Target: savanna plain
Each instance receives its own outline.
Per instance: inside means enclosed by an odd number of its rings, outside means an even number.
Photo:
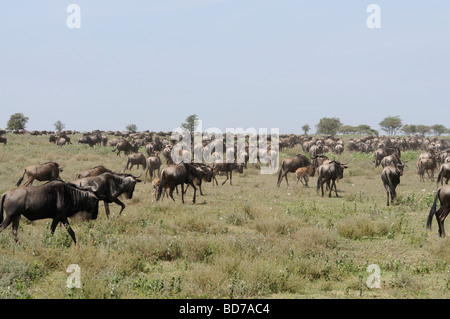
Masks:
[[[74,218],[69,221],[77,237],[77,244],[73,243],[65,228],[59,226],[52,237],[50,230],[50,220],[29,221],[23,216],[18,231],[19,243],[14,242],[10,226],[0,234],[0,298],[78,299],[203,298],[320,298],[324,299],[335,298],[450,298],[450,240],[439,237],[435,218],[431,230],[426,229],[426,220],[437,189],[436,182],[426,177],[424,182],[419,181],[415,164],[421,151],[402,151],[402,159],[406,164],[394,205],[386,207],[386,194],[380,176],[382,167],[375,167],[372,154],[346,151],[340,155],[326,154],[332,158],[349,164],[342,179],[336,184],[340,198],[322,196],[316,190],[317,174],[310,179],[308,188],[296,182],[294,174],[289,173],[289,187],[284,180],[277,188],[277,175],[261,175],[258,164],[249,164],[242,174],[233,173],[233,184],[220,185],[225,178],[223,174],[218,176],[219,186],[203,182],[203,196],[198,195],[196,204],[192,203],[193,189],[189,188],[182,205],[180,195],[153,204],[151,196],[153,187],[150,181],[138,183],[132,199],[121,199],[127,207],[119,216],[120,206],[110,204],[111,214],[108,220],[101,202],[97,220],[84,221]],[[100,165],[121,173],[126,164],[126,158],[112,153],[112,147],[90,146],[75,143],[81,135],[72,137],[73,145],[58,146],[48,142],[48,137],[8,134],[8,145],[0,144],[0,193],[13,189],[27,166],[55,160],[62,168],[61,178],[67,182],[74,181],[78,172]],[[73,263],[80,267],[81,288],[67,288],[68,269]],[[379,266],[380,288],[369,288],[367,282],[372,273],[368,271],[369,264]],[[303,152],[301,146],[281,151],[280,160]],[[137,176],[138,170],[134,167],[131,172]],[[34,186],[44,183],[35,181]]]

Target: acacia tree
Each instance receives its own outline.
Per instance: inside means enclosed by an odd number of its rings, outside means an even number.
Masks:
[[[433,131],[434,135],[442,135],[446,133],[447,132],[447,128],[443,125],[439,124],[434,124],[436,125],[431,126],[431,130]]]
[[[126,126],[126,130],[130,132],[135,132],[137,131],[137,127],[136,124],[129,124]]]
[[[54,123],[55,129],[56,131],[60,132],[65,128],[65,124],[63,124],[59,119],[58,121]]]
[[[307,135],[307,134],[310,130],[311,129],[309,125],[307,124],[306,124],[302,126],[302,129],[305,135]]]
[[[337,118],[336,117],[330,118],[325,117],[325,118],[320,119],[319,123],[316,125],[317,133],[317,134],[334,135],[339,131],[339,129],[342,125],[341,121]]]
[[[194,132],[198,125],[199,119],[197,115],[195,114],[191,114],[193,115],[190,115],[186,118],[184,123],[181,124],[181,128],[182,128],[185,130],[190,132],[190,133]]]
[[[25,129],[26,125],[27,121],[28,123],[29,118],[27,117],[22,113],[15,113],[11,115],[10,118],[7,123],[7,129],[10,130],[16,130]]]
[[[431,129],[429,126],[423,125],[417,125],[416,129],[418,130],[416,131],[422,135],[425,135],[429,133]]]
[[[395,135],[395,134],[402,126],[402,121],[399,116],[389,116],[391,117],[387,117],[380,122],[379,125],[388,135]]]

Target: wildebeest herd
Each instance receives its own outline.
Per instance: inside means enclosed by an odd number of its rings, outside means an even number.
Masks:
[[[61,167],[55,161],[26,167],[15,188],[4,193],[1,198],[0,217],[0,232],[11,224],[13,235],[16,241],[19,222],[22,215],[31,220],[50,218],[52,234],[59,223],[64,225],[76,244],[75,234],[69,224],[68,219],[78,213],[87,213],[93,220],[97,218],[99,201],[103,201],[108,218],[110,213],[109,204],[114,202],[121,207],[119,216],[126,206],[119,198],[122,194],[131,199],[137,183],[141,182],[141,173],[135,175],[124,172],[136,166],[145,170],[145,183],[148,173],[153,187],[152,202],[161,200],[166,196],[175,201],[173,194],[175,190],[181,197],[183,204],[186,191],[191,186],[193,190],[193,203],[196,203],[197,186],[202,196],[202,182],[210,182],[218,187],[217,175],[221,172],[227,174],[223,186],[228,180],[231,186],[233,170],[242,173],[247,166],[248,153],[233,163],[227,163],[217,160],[210,164],[185,162],[175,163],[172,156],[173,146],[179,141],[168,138],[169,134],[160,134],[154,138],[152,134],[144,133],[130,134],[108,142],[108,138],[99,131],[84,135],[77,141],[91,146],[111,146],[119,158],[122,151],[127,157],[125,166],[122,172],[115,172],[100,165],[78,173],[73,181],[67,182],[60,178]],[[435,170],[439,168],[436,186],[442,185],[437,192],[427,220],[427,227],[431,227],[432,216],[436,217],[438,223],[440,236],[445,236],[444,221],[450,210],[450,186],[445,185],[450,178],[450,146],[447,140],[414,137],[410,138],[368,137],[359,139],[350,139],[346,150],[368,153],[373,152],[375,167],[382,165],[380,177],[387,196],[386,205],[393,204],[396,197],[396,188],[400,183],[406,163],[401,160],[401,152],[407,150],[426,150],[418,158],[416,165],[419,181],[425,181],[425,172],[432,181]],[[300,145],[305,153],[283,159],[280,164],[276,183],[279,188],[284,178],[289,186],[288,173],[294,173],[304,186],[308,187],[309,178],[317,174],[316,190],[324,197],[324,185],[330,198],[333,191],[339,197],[336,182],[344,177],[344,170],[349,168],[348,164],[330,159],[325,153],[333,152],[339,156],[344,150],[344,140],[331,136],[321,138],[304,135],[280,135],[279,150]],[[49,141],[59,146],[72,144],[68,133],[51,134]],[[167,167],[161,170],[160,153],[165,158]],[[6,133],[1,133],[0,140],[7,147]],[[49,182],[39,186],[32,186],[33,180]],[[209,141],[204,141],[199,147],[206,148]],[[144,146],[147,157],[138,150]],[[19,188],[26,174],[27,180],[24,185]],[[440,209],[436,210],[438,198],[441,204]],[[250,152],[247,146],[244,152]]]

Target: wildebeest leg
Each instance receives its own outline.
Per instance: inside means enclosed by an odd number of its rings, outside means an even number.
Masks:
[[[190,183],[190,184],[193,188],[194,190],[193,203],[195,203],[196,199],[196,190],[197,190],[193,182]]]
[[[33,183],[34,179],[35,178],[29,178],[25,184],[24,183],[24,187],[28,187],[29,186]]]
[[[125,207],[125,204],[122,202],[117,198],[116,198],[112,201],[115,203],[121,206],[121,210],[120,210],[119,214],[120,216]]]
[[[307,175],[306,174],[303,178],[305,182],[304,184],[302,181],[302,183],[305,187],[309,187],[308,184],[309,179]]]
[[[226,175],[226,180],[222,183],[222,187],[224,185],[229,178],[229,175],[227,170]]]
[[[107,218],[109,218],[110,210],[109,211],[109,206],[108,202],[104,201],[104,204]]]
[[[19,222],[21,217],[20,214],[17,218],[12,221],[12,233],[16,243],[20,240],[18,240],[17,232],[19,224]]]
[[[175,201],[174,197],[173,196],[173,192],[175,188],[173,185],[170,189],[169,194],[170,198],[174,199],[172,200]]]
[[[75,244],[76,244],[76,241],[75,234],[68,221],[67,217],[66,217],[62,219],[61,218],[61,223],[64,225],[68,232]]]
[[[446,218],[449,213],[449,209],[446,207],[442,207],[436,212],[436,216],[438,223],[439,229],[439,233],[440,237],[445,237],[446,235],[445,236],[444,222]]]
[[[181,183],[181,188],[182,202],[184,205],[184,183]],[[193,188],[195,189],[195,187]],[[193,191],[195,192],[195,190]]]
[[[0,225],[0,232],[2,232],[5,228],[9,226],[9,225],[13,220],[12,221],[11,217],[7,216],[4,220]]]

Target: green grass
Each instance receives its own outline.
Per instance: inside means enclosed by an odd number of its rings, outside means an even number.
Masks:
[[[132,200],[122,199],[127,206],[120,217],[118,205],[110,205],[112,215],[108,221],[101,203],[98,220],[92,221],[70,221],[79,242],[74,246],[65,230],[60,226],[52,237],[49,230],[50,220],[30,222],[22,218],[18,234],[20,243],[15,244],[9,228],[0,234],[0,298],[285,298],[448,298],[450,294],[450,243],[448,238],[438,238],[436,221],[430,233],[424,227],[437,185],[428,179],[419,183],[414,164],[419,152],[403,152],[409,164],[397,189],[398,199],[393,206],[386,207],[386,195],[380,179],[381,168],[374,167],[372,154],[347,153],[334,157],[350,166],[337,185],[340,197],[322,198],[314,188],[317,176],[310,178],[311,189],[295,183],[294,174],[289,174],[289,187],[284,180],[280,187],[276,188],[277,175],[261,175],[256,165],[252,165],[242,174],[233,174],[233,185],[219,186],[225,176],[218,176],[219,187],[205,182],[203,189],[205,196],[198,196],[196,205],[191,203],[193,191],[189,190],[182,205],[180,196],[175,196],[176,202],[167,199],[155,204],[151,203],[152,184],[139,183]],[[73,181],[77,172],[100,164],[121,172],[127,162],[123,156],[117,157],[110,147],[90,147],[76,143],[79,136],[71,137],[75,143],[61,148],[49,143],[46,136],[18,136],[9,134],[7,146],[0,145],[0,193],[13,188],[27,166],[48,161],[56,161],[64,168],[61,177],[67,181]],[[66,288],[67,266],[77,263],[81,269],[82,288]],[[377,264],[381,270],[381,289],[367,288],[367,266]],[[282,158],[302,152],[299,146],[282,153]]]

